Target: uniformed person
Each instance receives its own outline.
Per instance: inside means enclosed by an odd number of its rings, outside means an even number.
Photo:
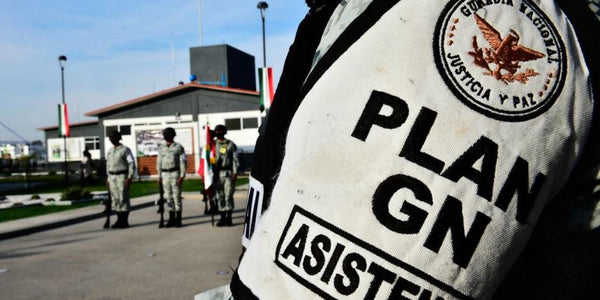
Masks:
[[[169,219],[165,227],[182,227],[181,218],[182,211],[181,192],[181,186],[185,177],[187,161],[183,146],[173,140],[176,135],[175,129],[168,127],[163,130],[163,136],[166,143],[159,146],[159,153],[157,159],[157,169],[159,176],[159,184],[162,184],[165,199],[169,209]]]
[[[130,184],[135,172],[135,167],[134,158],[130,149],[120,143],[121,135],[118,131],[114,131],[109,136],[110,142],[114,145],[109,150],[106,157],[107,169],[107,185],[111,194],[112,204],[115,209],[117,216],[117,221],[110,227],[115,228],[129,228],[128,219],[130,208],[129,190]]]
[[[232,211],[234,207],[233,198],[233,194],[235,190],[235,182],[237,178],[237,174],[239,163],[237,155],[237,147],[234,142],[224,137],[227,132],[226,126],[222,125],[217,125],[215,128],[216,143],[215,144],[217,162],[216,163],[216,171],[218,171],[218,179],[215,196],[217,201],[218,207],[221,217],[220,221],[217,224],[217,226],[232,226]]]

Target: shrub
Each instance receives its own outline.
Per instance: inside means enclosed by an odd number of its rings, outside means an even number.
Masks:
[[[90,199],[91,197],[91,192],[86,189],[80,186],[75,186],[68,188],[62,192],[61,196],[61,200],[75,200]]]
[[[33,194],[30,199],[31,200],[38,200],[42,198],[37,194]]]

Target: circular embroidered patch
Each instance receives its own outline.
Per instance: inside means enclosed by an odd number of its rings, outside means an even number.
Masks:
[[[549,109],[553,104],[563,88],[565,77],[566,54],[564,44],[556,29],[544,12],[531,1],[523,0],[465,0],[449,2],[437,22],[434,41],[434,53],[437,67],[448,86],[459,100],[472,109],[494,119],[506,121],[525,121],[538,116]]]

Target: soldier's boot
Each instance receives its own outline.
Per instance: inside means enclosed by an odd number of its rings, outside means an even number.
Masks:
[[[226,213],[224,210],[220,215],[220,219],[218,223],[217,224],[218,227],[221,227],[226,225]]]
[[[176,212],[175,227],[177,228],[181,228],[182,226],[182,211],[178,211]]]
[[[169,219],[166,224],[165,227],[168,228],[173,227],[175,224],[175,212],[173,211],[169,211]]]
[[[116,212],[117,218],[116,222],[111,226],[111,228],[118,229],[118,228],[122,228],[123,221],[122,212]]]
[[[127,211],[122,213],[123,221],[122,219],[122,224],[121,228],[128,228],[129,226],[128,220],[129,212],[129,211]]]
[[[232,212],[231,210],[226,212],[226,225],[229,226],[233,226],[232,221]]]

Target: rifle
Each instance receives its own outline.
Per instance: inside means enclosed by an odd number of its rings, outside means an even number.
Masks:
[[[204,212],[205,215],[209,214],[208,203],[207,194],[207,190],[203,188],[201,192],[203,197],[202,201],[205,203],[205,207]]]
[[[203,198],[202,202],[203,200],[205,203],[205,210],[204,214],[210,214],[211,216],[211,223],[214,227],[214,201],[212,201],[212,193],[211,189],[203,189],[202,192]]]
[[[111,204],[112,200],[110,190],[108,192],[108,197],[105,199],[103,199],[103,203],[105,207],[103,213],[104,213],[106,218],[103,228],[110,228],[110,218],[112,207],[111,209]]]
[[[160,193],[159,199],[157,203],[159,208],[158,209],[157,213],[160,214],[159,228],[163,228],[164,226],[164,201],[165,203],[164,196],[164,192],[162,184],[159,181],[159,195]]]

